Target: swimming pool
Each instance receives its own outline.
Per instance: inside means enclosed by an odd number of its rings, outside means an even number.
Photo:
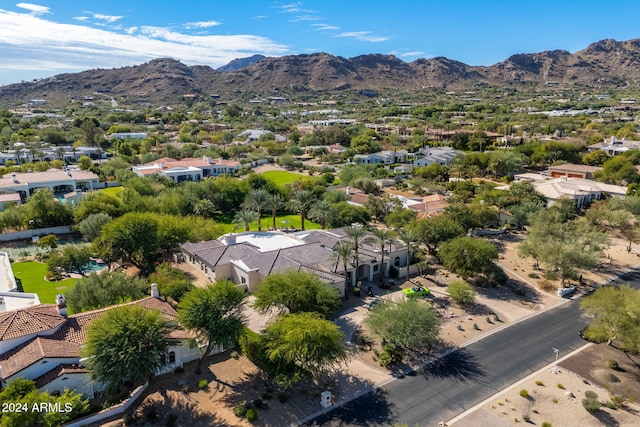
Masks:
[[[107,267],[106,263],[95,261],[97,260],[92,260],[87,264],[85,264],[85,268],[87,273],[89,273],[99,271]]]

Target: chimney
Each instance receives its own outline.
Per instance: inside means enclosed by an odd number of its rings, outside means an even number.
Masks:
[[[346,188],[346,194],[347,196],[351,194],[351,189],[348,185]]]
[[[222,241],[225,245],[230,246],[236,244],[236,235],[235,235],[231,233],[224,236]]]
[[[151,297],[159,299],[160,297],[160,296],[157,283],[152,283],[151,286]]]
[[[5,301],[4,296],[0,296],[0,313],[5,312],[6,312],[6,305]]]
[[[56,296],[56,300],[57,310],[60,315],[66,317],[67,315],[67,306],[65,298],[63,294],[57,294]]]

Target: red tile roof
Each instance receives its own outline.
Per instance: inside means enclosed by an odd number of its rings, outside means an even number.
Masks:
[[[64,324],[66,320],[65,317],[58,314],[56,306],[49,304],[43,304],[0,314],[0,340],[7,340],[28,335],[36,334],[51,330]]]
[[[5,379],[17,373],[42,359],[51,358],[79,358],[80,347],[86,340],[87,326],[95,319],[116,306],[73,315],[66,318],[57,314],[56,305],[42,305],[4,314],[3,318],[34,319],[34,328],[25,328],[23,322],[14,322],[15,330],[8,325],[2,331],[7,335],[13,337],[38,334],[62,326],[50,336],[35,336],[26,342],[0,355],[1,377]],[[177,314],[170,304],[156,298],[148,297],[143,299],[121,305],[138,305],[147,309],[157,311],[169,321],[177,320]],[[186,337],[185,333],[170,334],[171,338],[177,339]],[[51,308],[56,314],[52,321]],[[17,312],[23,312],[18,316],[10,316]],[[41,315],[46,321],[41,320],[38,313],[45,313]]]

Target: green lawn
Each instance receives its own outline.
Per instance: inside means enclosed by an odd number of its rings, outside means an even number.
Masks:
[[[100,191],[107,193],[111,195],[116,195],[122,191],[123,189],[122,185],[117,187],[112,187],[99,190]]]
[[[278,228],[282,228],[286,227],[293,228],[301,228],[301,223],[300,216],[296,214],[292,215],[280,215],[276,217],[276,224]],[[234,215],[217,215],[212,218],[222,226],[225,234],[233,231],[237,224],[232,223]],[[271,214],[262,214],[262,224],[263,230],[268,230],[273,226]],[[308,220],[305,220],[305,229],[320,229],[321,226]],[[257,231],[257,221],[250,224],[250,231]],[[236,228],[235,232],[244,232],[244,227],[240,226],[239,228]]]
[[[24,292],[33,293],[37,293],[41,303],[55,303],[55,298],[57,294],[64,293],[75,286],[75,279],[67,279],[60,281],[49,282],[44,279],[47,273],[47,265],[43,263],[32,261],[18,262],[11,264],[14,276],[22,281]]]
[[[307,176],[296,173],[285,171],[273,170],[271,171],[267,171],[262,173],[261,175],[273,181],[278,185],[282,185],[291,184],[302,178]]]

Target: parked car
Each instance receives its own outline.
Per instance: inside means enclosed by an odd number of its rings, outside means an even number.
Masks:
[[[376,298],[371,301],[365,304],[365,308],[367,308],[367,310],[371,310],[381,303],[382,303],[382,299],[378,298]]]
[[[428,288],[421,286],[412,286],[414,287],[403,289],[402,291],[405,296],[411,298],[425,298],[430,294],[430,290]]]

